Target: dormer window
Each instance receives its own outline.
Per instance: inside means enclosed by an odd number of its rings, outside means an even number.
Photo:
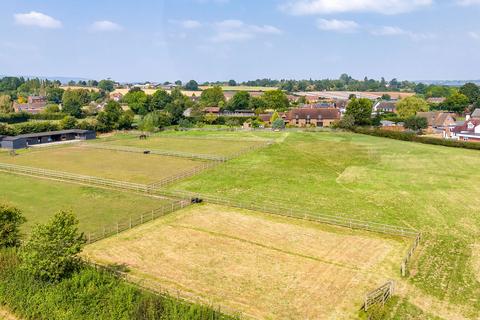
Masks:
[[[467,126],[469,130],[470,129],[473,129],[475,127],[473,123],[471,122],[469,122]]]

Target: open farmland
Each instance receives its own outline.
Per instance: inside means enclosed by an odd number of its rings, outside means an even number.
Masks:
[[[332,214],[372,221],[416,228],[424,233],[424,239],[412,264],[413,268],[409,280],[402,283],[409,289],[402,293],[403,302],[449,319],[476,318],[480,317],[480,283],[477,278],[475,246],[480,233],[480,185],[478,181],[478,169],[480,165],[480,154],[476,151],[412,143],[349,133],[333,132],[311,133],[290,132],[284,141],[227,163],[221,170],[215,169],[170,186],[173,190],[184,190],[214,196],[227,196],[235,200],[260,204],[273,202],[285,206],[326,214]],[[448,309],[453,313],[441,314],[441,309]]]
[[[13,157],[6,153],[0,154],[0,163],[4,163],[59,171],[129,182],[142,183],[153,183],[193,168],[202,165],[202,162],[188,159],[149,154],[124,152],[119,151],[96,149],[78,146],[63,146],[61,147],[38,149],[32,149],[20,152],[17,156]]]
[[[214,139],[210,139],[198,137],[198,138],[186,136],[172,135],[154,135],[145,140],[141,140],[135,137],[120,137],[116,140],[107,141],[108,145],[119,146],[126,146],[146,149],[147,150],[160,150],[176,152],[222,156],[230,156],[250,148],[261,146],[264,142],[258,141]]]
[[[35,223],[44,223],[57,212],[61,210],[73,211],[79,219],[81,231],[94,232],[105,226],[110,226],[119,221],[124,221],[132,217],[136,217],[140,214],[160,207],[170,201],[130,193],[73,184],[18,175],[9,174],[0,172],[0,203],[5,203],[19,208],[28,220],[23,229],[27,233]]]
[[[90,258],[106,264],[125,264],[134,276],[147,279],[162,288],[189,298],[211,303],[225,310],[235,310],[252,317],[285,319],[342,318],[354,317],[362,302],[363,295],[368,289],[376,287],[390,277],[398,277],[398,267],[407,245],[405,240],[379,236],[370,233],[332,227],[299,220],[277,217],[249,211],[213,205],[197,205],[89,246],[84,254]]]

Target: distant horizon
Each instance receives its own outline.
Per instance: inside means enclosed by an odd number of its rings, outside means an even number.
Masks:
[[[0,78],[7,77],[22,77],[28,79],[32,79],[36,78],[43,79],[47,79],[52,81],[56,80],[60,81],[63,85],[70,81],[87,81],[92,80],[99,81],[104,79],[108,79],[123,84],[150,83],[162,84],[166,82],[173,83],[178,80],[182,81],[183,84],[191,80],[195,80],[200,84],[208,82],[210,83],[221,82],[227,83],[230,80],[234,80],[238,83],[243,83],[249,81],[253,81],[258,79],[247,79],[245,80],[231,79],[209,80],[203,81],[195,79],[186,79],[164,80],[154,80],[148,79],[144,80],[124,81],[119,81],[110,77],[104,78],[91,78],[71,76],[56,76],[34,75],[24,75],[20,74],[12,75],[6,75],[0,74]],[[395,78],[399,81],[407,81],[417,83],[432,84],[451,83],[455,83],[460,86],[469,82],[480,84],[480,79],[427,79],[416,80]],[[261,77],[260,79],[268,79],[281,81],[282,80],[293,80],[297,81],[302,80],[310,80],[306,79],[285,78],[281,79],[269,77]],[[317,78],[319,79],[312,78],[312,80],[323,80],[327,79],[334,80],[340,78],[340,74],[337,78]],[[368,78],[380,81],[381,78],[376,79],[374,78]],[[384,78],[388,81],[394,78],[391,79]],[[453,84],[445,84],[449,86]],[[357,80],[363,80],[354,78],[353,78]]]

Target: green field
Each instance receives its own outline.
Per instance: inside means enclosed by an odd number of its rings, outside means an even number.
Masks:
[[[12,157],[6,153],[0,153],[0,162],[24,166],[35,167],[109,179],[139,183],[151,183],[156,182],[168,177],[201,165],[203,162],[183,158],[171,157],[149,154],[136,153],[89,148],[76,146],[65,146],[56,148],[42,149],[32,149],[20,152],[17,156]]]
[[[27,220],[23,229],[27,233],[35,223],[44,223],[55,213],[61,210],[69,210],[76,214],[80,221],[80,227],[82,231],[89,232],[97,231],[104,226],[110,226],[119,221],[125,221],[131,217],[138,217],[141,213],[158,208],[169,201],[142,196],[130,193],[110,190],[40,179],[31,177],[0,173],[0,202],[15,206],[22,210]]]
[[[153,149],[178,152],[210,155],[225,156],[229,156],[255,146],[262,145],[261,141],[217,139],[204,137],[192,137],[181,135],[164,134],[162,135],[155,135],[150,137],[146,140],[140,140],[134,137],[128,136],[117,136],[117,140],[111,139],[104,141],[110,145],[136,147],[146,149]]]
[[[478,169],[480,165],[480,153],[477,151],[426,145],[347,133],[292,133],[287,134],[283,142],[233,160],[220,168],[206,172],[170,187],[175,190],[183,190],[259,203],[273,202],[290,207],[303,208],[327,214],[338,214],[373,221],[417,228],[425,233],[423,242],[413,263],[412,276],[402,284],[405,288],[402,293],[412,304],[436,306],[430,312],[475,318],[480,317],[480,293],[478,253],[480,228],[480,187]]]

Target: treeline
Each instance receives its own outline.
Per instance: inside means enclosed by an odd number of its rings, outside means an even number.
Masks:
[[[82,261],[80,255],[86,242],[85,235],[78,230],[78,219],[70,212],[58,212],[46,224],[36,224],[27,240],[21,242],[20,227],[26,220],[20,210],[12,206],[0,205],[0,305],[5,305],[16,314],[25,319],[175,319],[197,319],[201,320],[232,319],[209,307],[180,301],[167,295],[154,295],[143,291],[119,278],[116,272],[99,270]]]
[[[337,79],[329,79],[315,80],[311,79],[297,80],[281,79],[283,80],[267,79],[259,79],[251,81],[240,82],[239,85],[265,87],[277,87],[288,92],[309,91],[387,91],[415,91],[416,85],[414,82],[406,81],[400,81],[394,78],[388,81],[383,78],[381,80],[369,79],[366,77],[362,80],[358,80],[353,78],[347,74],[343,74]],[[236,84],[233,79],[228,82],[208,82],[204,85],[232,85],[233,82],[235,86]]]

